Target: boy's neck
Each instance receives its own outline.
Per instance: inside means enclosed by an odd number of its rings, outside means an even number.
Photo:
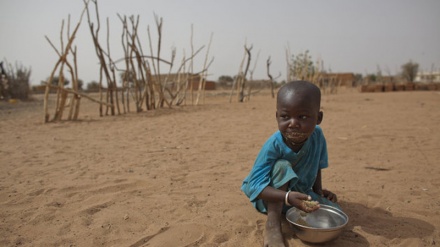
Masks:
[[[308,139],[308,138],[302,142],[300,143],[296,143],[289,140],[283,136],[283,140],[287,146],[293,150],[294,152],[298,152],[300,149],[301,151],[301,149],[304,144]]]

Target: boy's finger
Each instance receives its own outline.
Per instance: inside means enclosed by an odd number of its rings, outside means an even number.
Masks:
[[[298,193],[297,197],[296,198],[300,200],[311,200],[311,199],[310,195],[305,194],[301,193]]]

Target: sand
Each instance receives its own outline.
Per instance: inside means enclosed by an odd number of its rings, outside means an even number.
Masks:
[[[207,96],[203,106],[186,106],[146,113],[99,117],[97,104],[84,99],[81,106],[80,121],[43,124],[43,107],[40,95],[32,102],[0,103],[0,246],[262,246],[265,216],[256,212],[240,189],[243,178],[247,175],[262,144],[276,130],[275,103],[268,92],[261,92],[246,103],[228,103],[229,94],[217,92]],[[338,94],[323,96],[322,105],[324,116],[322,127],[328,143],[330,167],[323,171],[323,186],[337,194],[343,210],[351,219],[340,237],[325,246],[440,246],[440,134],[436,129],[440,121],[440,95],[438,91],[378,93],[360,93],[355,90],[341,90]],[[287,224],[283,221],[283,232],[289,246],[309,246],[296,238]]]

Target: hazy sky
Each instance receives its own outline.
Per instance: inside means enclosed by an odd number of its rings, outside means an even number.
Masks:
[[[147,31],[149,25],[153,38],[153,45],[156,50],[157,36],[154,14],[163,18],[162,50],[163,58],[169,61],[171,48],[175,46],[177,54],[176,61],[180,62],[184,54],[189,55],[191,50],[190,36],[192,24],[194,31],[194,50],[205,45],[205,49],[195,58],[195,72],[202,68],[211,34],[213,38],[209,55],[214,61],[209,70],[209,80],[217,80],[220,75],[236,75],[243,56],[245,42],[252,47],[252,68],[259,53],[253,79],[266,79],[266,60],[271,57],[271,72],[273,76],[282,75],[277,81],[286,79],[286,49],[290,47],[291,53],[296,54],[309,50],[313,60],[323,59],[325,69],[334,72],[375,73],[381,68],[383,74],[395,74],[400,72],[401,65],[411,60],[420,64],[420,69],[430,71],[433,64],[436,70],[440,68],[440,0],[368,0],[363,1],[343,0],[322,0],[308,1],[286,0],[225,0],[219,1],[199,0],[101,0],[98,2],[101,22],[100,42],[106,47],[106,18],[109,18],[111,51],[112,58],[116,60],[122,57],[121,34],[122,26],[117,14],[128,16],[140,16],[139,30],[143,45],[144,54],[149,51]],[[83,0],[0,0],[0,60],[6,60],[13,64],[17,62],[32,69],[31,84],[38,84],[49,76],[59,58],[45,38],[45,34],[59,49],[61,22],[71,16],[71,31],[78,22],[84,5]],[[95,53],[89,28],[85,17],[75,40],[78,51],[79,78],[86,83],[99,78],[98,60]],[[168,67],[163,65],[160,71],[167,71]]]

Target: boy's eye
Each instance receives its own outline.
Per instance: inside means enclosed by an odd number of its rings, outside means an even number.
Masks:
[[[307,116],[303,115],[302,114],[299,118],[303,120],[307,119]]]

